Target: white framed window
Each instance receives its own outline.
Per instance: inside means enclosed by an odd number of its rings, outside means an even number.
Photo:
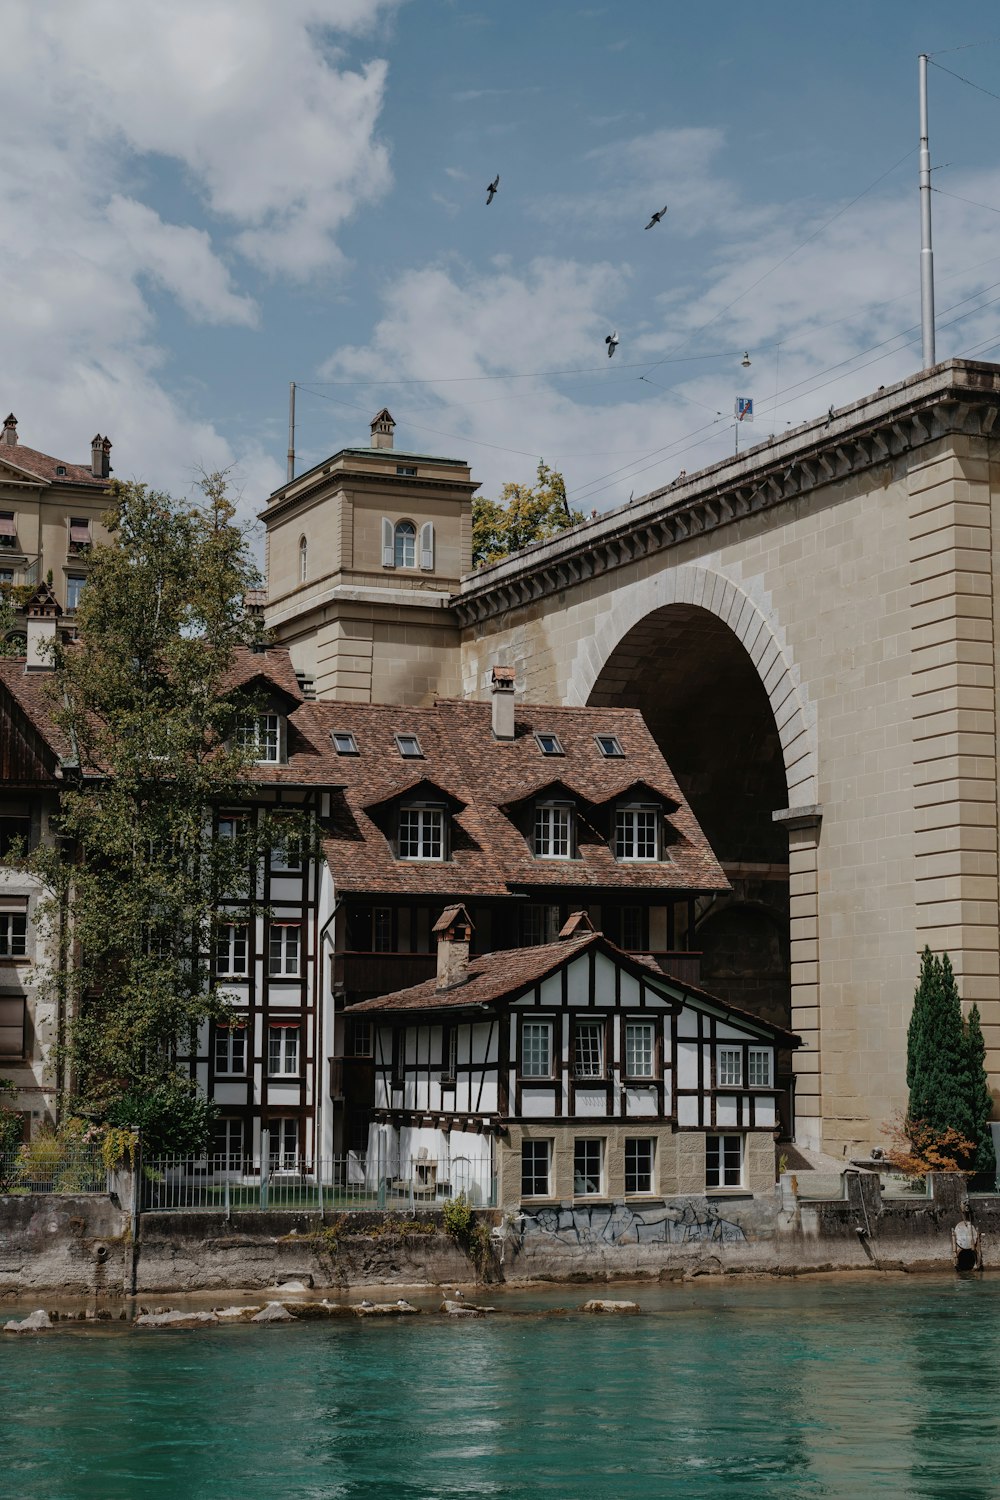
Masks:
[[[217,1025],[215,1031],[215,1047],[214,1054],[215,1072],[217,1076],[243,1076],[246,1072],[246,1045],[247,1031],[246,1024],[242,1022],[231,1026]]]
[[[574,1071],[576,1078],[602,1078],[604,1074],[604,1023],[600,1021],[578,1021],[575,1028],[574,1043]]]
[[[296,1172],[299,1165],[299,1123],[296,1117],[273,1117],[267,1123],[266,1127],[269,1133],[269,1161],[272,1171]]]
[[[248,830],[248,820],[245,814],[236,813],[230,814],[224,813],[219,816],[217,826],[219,839],[234,840],[244,839]]]
[[[597,1138],[577,1138],[574,1142],[574,1195],[578,1197],[585,1196],[600,1196],[603,1191],[603,1174],[604,1140]]]
[[[215,970],[217,976],[244,977],[249,973],[249,936],[248,925],[244,923],[223,923],[217,929],[216,943]]]
[[[230,1117],[221,1117],[216,1120],[213,1128],[212,1149],[213,1165],[224,1170],[238,1171],[242,1169],[244,1153],[244,1123],[242,1119]]]
[[[743,1137],[738,1134],[708,1134],[706,1138],[706,1188],[741,1187],[743,1178]]]
[[[655,1140],[651,1138],[625,1138],[625,1195],[649,1194],[654,1191],[655,1150]]]
[[[542,804],[535,807],[534,830],[534,853],[536,857],[550,859],[569,859],[571,855],[571,810],[568,806],[552,804]]]
[[[751,1046],[748,1050],[748,1083],[750,1087],[773,1087],[773,1056],[771,1048],[767,1047]]]
[[[281,716],[272,713],[260,714],[253,720],[240,725],[237,732],[238,746],[249,753],[257,763],[277,763],[281,761]]]
[[[400,755],[405,758],[422,758],[423,753],[417,735],[412,733],[397,733],[394,738]]]
[[[393,912],[391,908],[375,907],[372,913],[372,951],[377,953],[394,952],[393,931]]]
[[[657,824],[659,816],[655,808],[626,807],[616,809],[615,852],[617,859],[625,861],[655,861],[658,856]]]
[[[625,1021],[625,1066],[626,1076],[630,1078],[652,1078],[654,1074],[654,1022],[644,1021]]]
[[[717,1050],[716,1067],[716,1086],[720,1088],[725,1087],[743,1087],[743,1056],[741,1047],[719,1046]]]
[[[521,1076],[527,1078],[550,1078],[552,1074],[552,1040],[553,1030],[551,1021],[523,1021],[521,1027],[521,1043],[522,1053]]]
[[[16,550],[17,546],[16,521],[14,512],[0,511],[0,547],[10,550]]]
[[[521,1198],[547,1197],[551,1196],[551,1182],[552,1140],[522,1140],[521,1157]]]
[[[396,475],[403,477],[417,477],[417,467],[413,465],[396,464]]]
[[[297,1075],[299,1071],[299,1052],[300,1030],[298,1024],[272,1023],[268,1029],[268,1073],[273,1076],[290,1076]]]
[[[26,957],[27,918],[25,913],[0,912],[0,957]]]
[[[357,755],[357,744],[353,734],[345,731],[334,731],[331,736],[334,748],[338,755]]]
[[[15,576],[13,568],[0,568],[0,587],[5,589],[13,587]]]
[[[300,829],[286,831],[281,828],[280,821],[272,824],[272,835],[278,842],[272,846],[270,853],[270,867],[273,873],[297,873],[302,871],[304,859],[303,848],[303,833]]]
[[[394,566],[399,567],[414,568],[416,564],[416,526],[410,521],[399,521],[394,528],[394,543],[393,558]]]
[[[298,977],[300,966],[301,942],[301,922],[271,922],[269,929],[269,975],[276,977]]]
[[[442,809],[428,808],[402,808],[399,814],[399,857],[403,859],[424,860],[439,860],[443,859],[444,839],[444,813]]]
[[[299,582],[303,583],[307,581],[308,569],[308,543],[306,537],[302,536],[299,542]]]
[[[67,575],[66,582],[66,607],[68,611],[74,611],[78,609],[83,590],[87,581],[86,576],[74,575]]]
[[[611,734],[597,734],[595,739],[601,754],[607,758],[622,758],[625,754],[617,737]]]

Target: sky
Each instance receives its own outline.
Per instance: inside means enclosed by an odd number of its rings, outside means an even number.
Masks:
[[[539,459],[563,471],[573,505],[603,511],[807,419],[920,368],[917,54],[928,51],[939,359],[961,354],[1000,361],[1000,14],[988,0],[795,3],[639,0],[133,0],[8,0],[4,8],[3,173],[0,261],[7,296],[0,331],[0,401],[17,415],[21,441],[64,459],[87,463],[94,431],[111,436],[115,473],[184,495],[203,473],[226,468],[248,524],[285,476],[289,382],[297,382],[297,473],[345,446],[367,445],[371,416],[385,404],[396,418],[396,448],[467,459],[485,495],[533,479]],[[734,428],[736,397],[754,399],[754,427]],[[487,207],[486,184],[499,172],[499,193]]]

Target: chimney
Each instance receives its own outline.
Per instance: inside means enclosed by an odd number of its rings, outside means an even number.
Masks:
[[[92,439],[91,450],[91,472],[93,477],[98,478],[103,477],[103,440],[101,434],[97,433]]]
[[[26,663],[24,669],[28,672],[51,669],[52,661],[47,644],[55,640],[58,618],[63,612],[50,586],[43,582],[37,588],[26,606],[27,630]]]
[[[109,479],[111,470],[110,461],[110,456],[112,445],[111,440],[105,435],[102,442],[102,460],[101,477]]]
[[[382,408],[371,421],[371,447],[378,449],[393,449],[393,434],[395,423],[387,408]]]
[[[473,927],[467,911],[463,904],[446,908],[432,930],[438,941],[436,991],[447,991],[464,984],[468,977],[469,951]]]
[[[16,418],[13,413],[10,413],[5,420],[3,425],[2,444],[16,447],[18,440]]]
[[[512,741],[515,736],[514,714],[515,696],[514,668],[505,666],[494,665],[491,672],[492,718],[492,727],[495,740]]]

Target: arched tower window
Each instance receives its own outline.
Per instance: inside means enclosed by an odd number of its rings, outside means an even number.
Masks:
[[[416,526],[410,521],[401,521],[396,524],[394,532],[394,566],[399,567],[413,568],[416,564]]]
[[[308,555],[308,544],[305,536],[301,536],[299,544],[299,573],[300,583],[304,583],[307,579]]]

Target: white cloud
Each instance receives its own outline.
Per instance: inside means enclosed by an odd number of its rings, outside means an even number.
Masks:
[[[208,233],[191,227],[165,224],[154,210],[130,198],[114,195],[107,207],[108,226],[119,239],[118,244],[127,247],[132,273],[149,277],[173,295],[192,318],[210,323],[255,325],[258,321],[257,308],[252,298],[233,293],[229,271],[213,252]]]
[[[245,485],[247,517],[284,476],[254,434],[225,438],[214,423],[209,394],[191,385],[189,372],[168,362],[167,336],[149,290],[165,291],[193,322],[255,328],[258,304],[238,283],[249,261],[275,275],[303,276],[341,260],[335,237],[352,213],[384,192],[390,178],[387,151],[375,133],[385,88],[386,64],[376,57],[348,66],[333,42],[363,37],[397,0],[134,0],[45,0],[11,0],[4,12],[5,83],[0,109],[5,137],[4,212],[0,219],[0,274],[5,291],[4,334],[5,402],[18,413],[23,442],[71,460],[86,461],[93,431],[110,432],[116,471],[180,492],[204,470],[231,467]],[[174,222],[160,200],[166,160],[206,211],[195,223]]]

